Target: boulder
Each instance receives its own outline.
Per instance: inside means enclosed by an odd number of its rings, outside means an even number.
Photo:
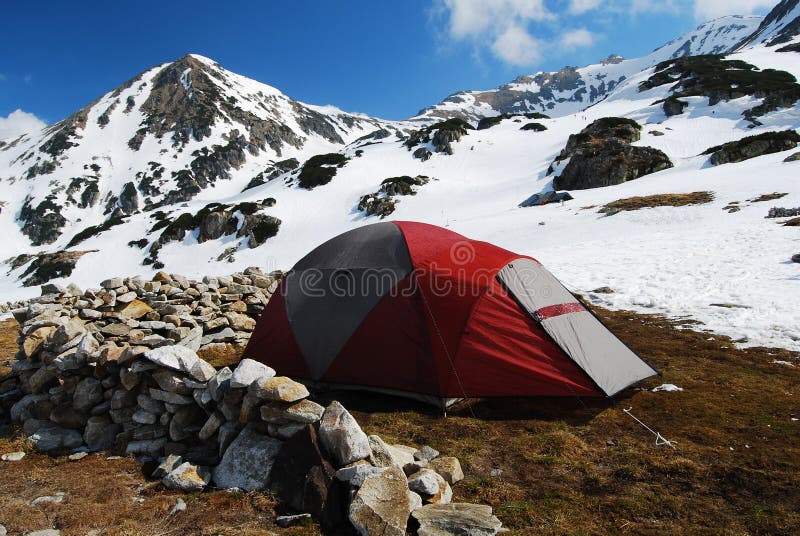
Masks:
[[[374,466],[383,467],[395,466],[401,468],[408,464],[416,462],[414,455],[418,449],[401,445],[387,445],[378,435],[372,435],[368,438],[370,449],[370,461]]]
[[[178,490],[189,493],[202,491],[208,484],[210,480],[210,474],[208,470],[196,466],[188,462],[184,462],[163,477],[162,484],[169,489]]]
[[[280,376],[272,377],[260,382],[251,384],[249,392],[260,399],[265,400],[284,402],[294,402],[309,396],[309,392],[305,386],[286,377]]]
[[[119,310],[117,312],[118,317],[124,319],[139,319],[149,314],[154,312],[154,309],[142,301],[135,299],[135,293],[130,293],[125,295],[125,299],[129,298],[129,294],[133,294],[133,297]],[[123,297],[118,297],[116,301],[123,301]]]
[[[323,453],[316,430],[312,425],[306,425],[283,444],[276,458],[270,478],[270,486],[279,498],[297,511],[310,513],[325,528],[331,530],[344,523],[346,496],[340,482],[334,478],[335,470]]]
[[[502,524],[499,519],[492,514],[492,507],[485,505],[458,503],[443,505],[435,504],[426,505],[413,511],[411,515],[419,525],[418,536],[494,536],[500,531]]]
[[[464,476],[459,460],[454,457],[438,457],[429,463],[428,467],[438,473],[446,480],[448,484],[452,485],[461,480],[463,480]]]
[[[252,383],[256,382],[260,383],[275,376],[276,372],[270,367],[257,361],[247,358],[241,360],[234,371],[230,379],[230,387],[235,388],[248,388]]]
[[[79,446],[84,442],[81,434],[75,430],[66,429],[52,423],[47,423],[42,426],[31,435],[28,438],[36,451],[43,453],[51,453],[75,448]]]
[[[436,450],[431,447],[426,445],[424,446],[413,454],[415,460],[429,462],[438,457],[440,453]]]
[[[402,470],[396,467],[391,467],[381,473],[367,478],[358,490],[349,508],[349,519],[359,534],[363,536],[375,535],[390,536],[405,536],[407,521],[411,512],[412,500],[410,496],[405,475]]]
[[[162,479],[183,463],[183,461],[181,457],[175,454],[170,454],[160,462],[151,475],[152,478],[157,479]]]
[[[79,412],[87,412],[95,405],[103,400],[104,389],[100,381],[92,377],[86,377],[79,382],[75,389],[73,396],[72,405],[75,410]]]
[[[361,462],[347,466],[337,470],[335,475],[338,480],[349,483],[353,488],[359,488],[367,478],[381,473],[388,469],[388,467],[376,467],[369,464]]]
[[[434,471],[429,469],[424,468],[408,477],[408,485],[410,490],[416,492],[423,498],[426,503],[446,504],[451,502],[452,496],[452,490],[443,477]]]
[[[41,349],[44,342],[56,331],[56,327],[52,326],[45,326],[34,330],[24,340],[21,347],[24,356],[29,359],[36,356]]]
[[[281,441],[256,432],[251,425],[242,430],[236,438],[227,448],[219,465],[214,468],[212,477],[215,484],[222,488],[237,488],[247,491],[267,489],[271,470],[282,445]]]
[[[333,458],[338,468],[369,457],[371,452],[369,442],[367,437],[351,414],[337,401],[333,401],[325,410],[320,421],[319,431],[321,442]]]
[[[149,360],[158,365],[173,369],[190,375],[197,380],[203,382],[210,380],[216,374],[216,370],[210,364],[199,358],[195,352],[185,346],[176,345],[174,346],[164,346],[150,350],[144,353],[144,357]]]
[[[97,451],[110,449],[114,445],[116,436],[120,431],[120,426],[112,422],[108,415],[101,415],[99,416],[93,416],[89,418],[84,429],[83,438],[84,442],[90,450]]]
[[[294,422],[308,424],[319,421],[325,409],[324,407],[310,400],[304,399],[294,403],[268,403],[260,408],[261,418],[266,422],[277,424],[285,424],[288,422]]]

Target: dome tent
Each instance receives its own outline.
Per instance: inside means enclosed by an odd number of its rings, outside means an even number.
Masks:
[[[658,373],[631,351],[537,261],[433,225],[398,221],[367,225],[332,238],[309,253],[286,274],[259,320],[243,356],[263,362],[284,374],[308,381],[389,392],[414,397],[443,406],[458,398],[502,396],[612,396],[633,383]]]

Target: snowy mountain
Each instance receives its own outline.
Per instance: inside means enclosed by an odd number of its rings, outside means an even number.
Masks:
[[[634,309],[702,321],[708,330],[732,336],[743,344],[761,344],[800,349],[800,311],[790,297],[797,296],[800,271],[788,258],[800,251],[796,228],[784,225],[791,217],[767,218],[771,208],[800,208],[800,157],[793,161],[800,124],[800,65],[795,52],[778,51],[799,41],[795,36],[778,48],[758,40],[743,46],[736,45],[763,25],[760,17],[733,17],[710,22],[641,59],[618,60],[574,70],[574,75],[551,73],[548,83],[522,80],[510,85],[539,96],[514,113],[479,100],[484,92],[463,92],[463,102],[447,101],[411,121],[391,122],[296,102],[275,89],[227,71],[211,60],[193,55],[153,68],[45,131],[0,142],[0,222],[6,235],[1,243],[0,302],[34,295],[45,281],[91,286],[110,275],[151,275],[157,268],[200,278],[255,265],[267,269],[286,269],[316,245],[344,231],[385,218],[429,222],[533,256],[545,264],[572,289],[605,306]],[[572,200],[521,208],[520,204],[536,193],[549,197],[556,186],[568,190]],[[613,292],[592,292],[606,286]]]
[[[763,19],[755,31],[737,44],[734,50],[740,50],[750,45],[760,43],[770,46],[775,46],[788,43],[800,34],[800,0],[783,0]]]
[[[486,116],[513,113],[537,112],[556,117],[574,113],[602,100],[623,81],[641,71],[667,59],[704,54],[722,54],[734,48],[757,29],[764,18],[755,16],[729,16],[712,20],[658,48],[648,55],[641,58],[627,60],[617,55],[611,55],[599,63],[580,68],[567,66],[556,72],[541,72],[531,75],[521,76],[509,83],[488,91],[465,91],[453,94],[440,103],[420,111],[419,116],[446,118],[456,116],[471,120]]]

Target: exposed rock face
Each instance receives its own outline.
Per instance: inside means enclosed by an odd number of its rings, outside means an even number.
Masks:
[[[688,106],[688,102],[680,100],[674,97],[670,97],[665,99],[662,105],[665,115],[669,117],[679,115],[683,113],[684,109]]]
[[[361,536],[375,535],[396,536],[404,536],[406,532],[406,526],[408,518],[411,513],[411,501],[405,475],[401,469],[394,467],[366,479],[358,491],[350,506],[348,518]]]
[[[210,480],[210,474],[206,469],[198,467],[188,462],[185,462],[175,468],[163,477],[162,482],[165,487],[189,493],[202,491],[208,484]]]
[[[62,207],[54,202],[55,197],[51,195],[36,205],[32,206],[32,201],[29,197],[23,204],[18,219],[23,223],[21,231],[30,238],[32,245],[37,246],[51,243],[57,240],[62,233],[62,229],[67,221],[61,213]]]
[[[124,186],[118,198],[118,204],[123,213],[128,214],[132,214],[138,210],[139,206],[139,200],[137,191],[135,186],[132,182],[128,182]]]
[[[388,178],[382,181],[379,191],[372,194],[363,195],[358,204],[358,210],[365,212],[367,216],[374,215],[378,215],[382,219],[390,214],[394,211],[396,205],[399,201],[393,198],[397,196],[416,195],[417,191],[415,188],[426,184],[430,181],[427,176],[418,175],[416,177],[404,176]]]
[[[710,162],[714,165],[738,162],[764,155],[794,149],[800,141],[800,135],[793,129],[780,132],[769,132],[758,135],[745,137],[740,140],[707,149],[703,154],[711,154]]]
[[[424,127],[411,133],[404,143],[408,150],[413,150],[417,145],[430,143],[436,152],[452,155],[453,153],[452,143],[460,140],[463,136],[467,135],[469,130],[473,130],[473,127],[465,121],[459,118],[453,118]],[[417,149],[414,154],[414,156],[422,159],[423,154]]]
[[[641,127],[634,121],[622,118],[603,118],[595,121],[580,132],[569,137],[567,144],[556,159],[556,163],[569,159],[561,174],[553,179],[553,185],[555,189],[575,190],[614,185],[672,167],[672,163],[664,153],[654,148],[633,146],[629,144],[639,140]]]
[[[24,279],[23,286],[36,286],[41,285],[52,279],[64,277],[69,277],[74,269],[79,259],[90,251],[60,251],[53,253],[45,253],[32,256],[25,255],[18,257],[12,265],[12,269],[19,262],[19,266],[31,262],[19,278]]]
[[[457,503],[445,505],[431,504],[415,510],[411,514],[420,525],[417,535],[422,536],[493,536],[497,534],[502,526],[498,518],[492,515],[492,507],[484,505]]]

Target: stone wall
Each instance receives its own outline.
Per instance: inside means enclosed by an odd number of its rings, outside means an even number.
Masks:
[[[224,489],[271,490],[295,511],[313,516],[327,531],[403,536],[409,524],[421,534],[496,534],[501,525],[488,506],[451,503],[452,485],[464,477],[458,459],[440,455],[433,448],[386,444],[378,435],[367,436],[346,409],[336,401],[325,407],[309,399],[309,389],[256,361],[245,359],[230,367],[216,367],[197,355],[244,345],[282,274],[249,269],[243,273],[197,281],[160,272],[152,280],[112,278],[93,291],[45,284],[42,296],[12,311],[20,325],[19,348],[11,374],[0,380],[0,417],[17,423],[36,451],[53,454],[105,450],[159,463],[152,476],[168,488],[197,493],[210,486]]]

